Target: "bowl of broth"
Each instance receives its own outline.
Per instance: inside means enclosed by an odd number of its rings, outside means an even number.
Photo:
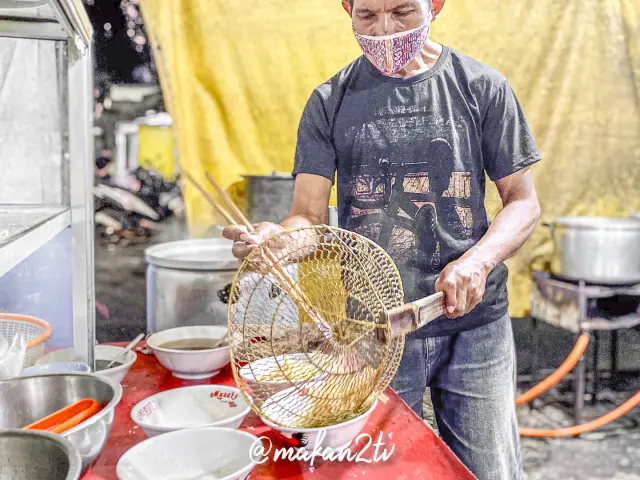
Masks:
[[[96,345],[94,353],[96,368],[94,373],[104,377],[108,377],[118,383],[121,383],[136,360],[138,355],[133,351],[130,351],[118,358],[111,368],[106,369],[107,365],[125,349],[122,347],[111,345]],[[60,362],[73,362],[75,357],[75,352],[73,348],[54,350],[46,354],[37,361],[35,365],[43,365]]]
[[[193,380],[210,378],[218,374],[220,370],[230,362],[229,346],[226,340],[227,326],[186,326],[169,329],[156,333],[147,339],[147,346],[152,349],[159,362],[177,378]]]
[[[110,378],[119,383],[124,379],[131,367],[135,362],[137,358],[137,354],[133,351],[129,351],[125,354],[120,355],[126,348],[109,345],[97,345],[95,348],[95,373],[101,376]],[[118,357],[115,363],[109,368],[106,367],[117,357]]]

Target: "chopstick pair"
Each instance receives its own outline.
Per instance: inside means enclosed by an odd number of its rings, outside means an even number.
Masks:
[[[262,248],[266,256],[273,268],[271,272],[278,281],[285,289],[288,294],[304,309],[306,314],[314,321],[327,340],[331,343],[334,348],[339,348],[340,344],[335,338],[331,327],[319,314],[313,307],[310,301],[295,281],[281,265],[276,257],[267,245],[263,245]],[[219,186],[207,171],[205,174],[206,179],[220,197],[227,205],[228,210],[217,201],[189,174],[184,172],[184,177],[197,188],[206,200],[209,203],[216,208],[229,224],[234,225],[244,225],[250,234],[256,230],[225,191]]]

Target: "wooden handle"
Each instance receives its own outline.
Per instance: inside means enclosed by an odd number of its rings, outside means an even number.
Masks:
[[[418,318],[416,328],[416,330],[445,314],[446,309],[444,293],[440,292],[412,303],[418,308]]]
[[[444,295],[441,291],[428,297],[391,309],[387,312],[393,336],[400,334],[405,334],[410,333],[426,325],[444,314],[446,307],[444,301]]]

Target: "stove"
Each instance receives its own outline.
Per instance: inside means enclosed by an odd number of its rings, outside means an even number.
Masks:
[[[592,402],[596,402],[599,389],[600,368],[598,362],[599,338],[598,331],[612,331],[610,348],[612,361],[611,374],[617,373],[618,343],[618,330],[632,328],[640,324],[640,284],[620,285],[603,285],[563,279],[546,272],[539,271],[533,273],[533,282],[531,298],[531,317],[533,321],[531,340],[534,353],[532,358],[531,375],[534,385],[537,374],[537,348],[539,337],[537,325],[541,321],[574,333],[578,336],[589,331],[593,339],[591,383]],[[574,414],[575,424],[581,424],[583,407],[585,402],[586,380],[586,353],[580,360],[574,370]]]
[[[587,330],[613,330],[617,328],[629,328],[640,323],[640,284],[614,285],[604,285],[563,279],[547,272],[539,271],[533,273],[533,281],[531,301],[531,317],[575,333]]]

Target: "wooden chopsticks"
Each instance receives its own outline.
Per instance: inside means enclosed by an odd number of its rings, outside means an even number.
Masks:
[[[278,260],[271,250],[267,245],[263,245],[262,248],[272,267],[272,273],[285,290],[304,310],[316,324],[327,340],[335,347],[341,347],[335,338],[332,327],[323,319],[319,313],[312,305],[310,301],[297,283],[280,264]],[[207,191],[195,181],[192,176],[185,172],[184,177],[197,188],[206,200],[219,211],[222,216],[232,225],[244,225],[250,234],[255,231],[254,227],[248,220],[226,192],[218,185],[209,173],[205,173],[205,177],[209,183],[214,189],[222,200],[226,203],[227,208],[223,207],[219,202],[209,195]]]

